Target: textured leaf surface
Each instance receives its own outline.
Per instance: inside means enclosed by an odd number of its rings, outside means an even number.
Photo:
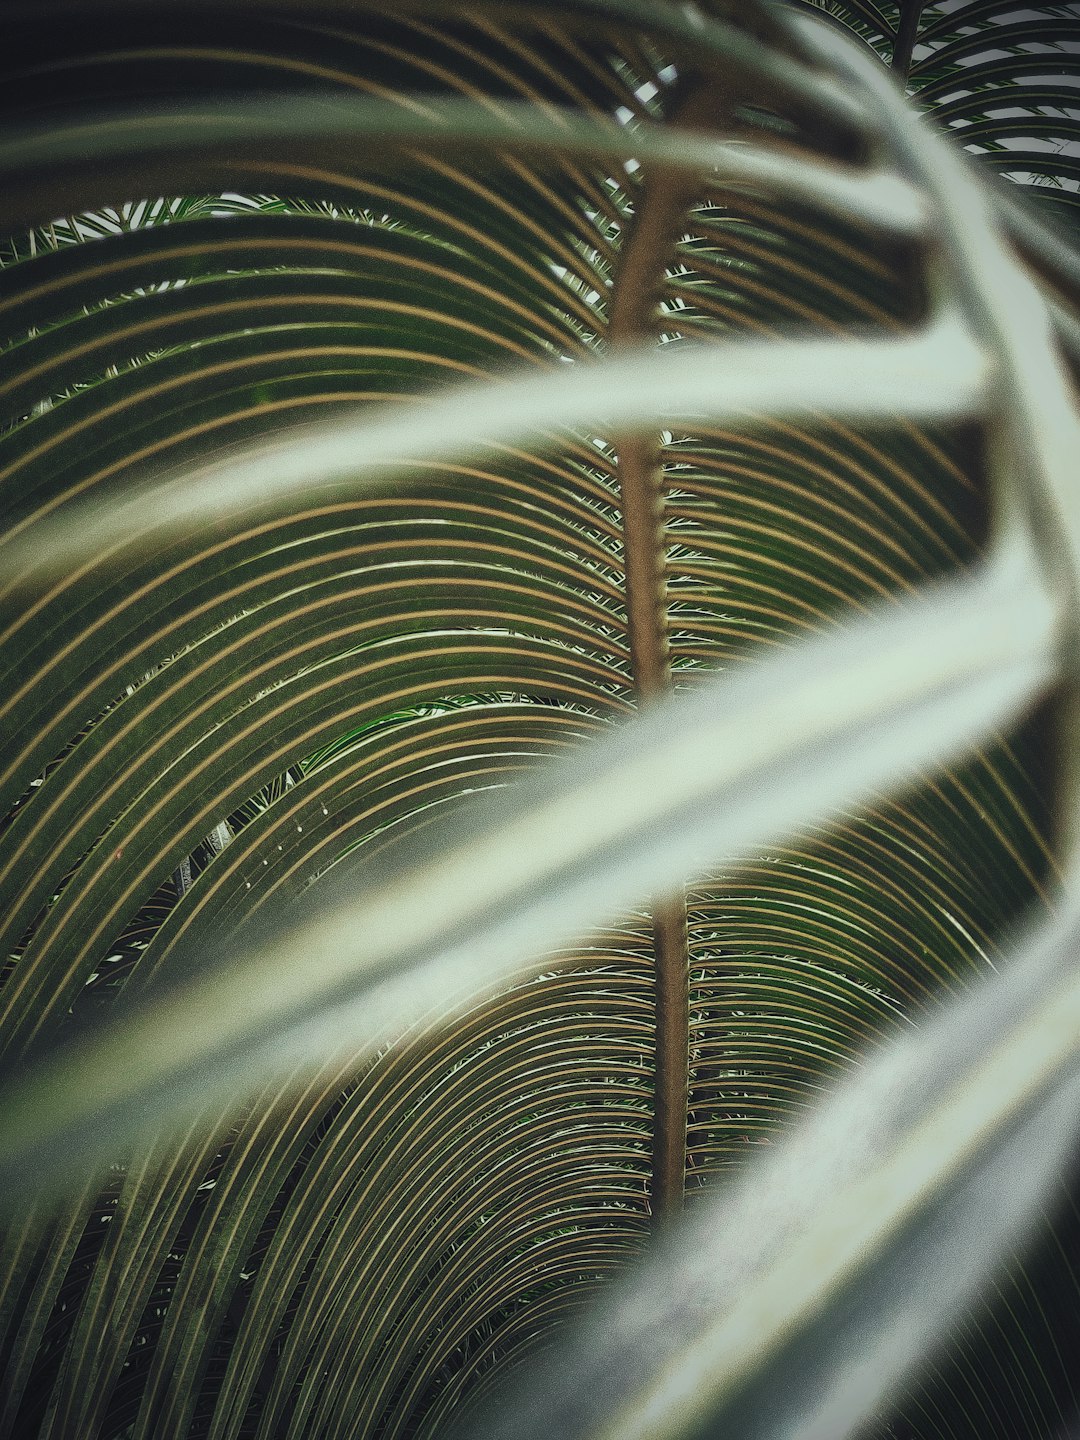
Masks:
[[[4,11],[0,328],[2,1049],[9,1143],[25,1117],[0,1243],[0,1433],[16,1438],[411,1436],[444,1434],[518,1365],[531,1370],[559,1330],[647,1245],[659,1064],[650,886],[687,876],[686,1192],[694,1210],[792,1133],[821,1097],[1009,961],[1014,923],[1055,894],[1064,784],[1044,693],[1070,607],[1071,476],[1040,484],[1073,416],[1044,328],[997,321],[1010,294],[1039,319],[1040,295],[987,272],[968,199],[942,206],[864,88],[765,9],[607,0],[519,5],[260,0],[168,3],[43,0]],[[830,5],[886,59],[911,31],[911,90],[970,146],[1066,222],[1073,211],[1070,7],[926,6]],[[1071,1188],[1025,1252],[957,1322],[946,1350],[873,1421],[882,1437],[1044,1439],[1073,1416],[1077,1223]],[[617,776],[618,747],[650,734],[658,764],[669,705],[637,718],[641,638],[628,601],[627,483],[635,443],[651,476],[648,555],[675,713],[701,717],[702,760],[683,754],[685,792]],[[969,676],[968,709],[948,708],[954,759],[885,794],[903,732],[906,774],[940,756],[946,723],[912,707],[877,736],[880,771],[836,735],[935,673],[945,695],[951,663]],[[872,650],[849,692],[796,656],[845,654],[840,622],[898,636],[889,608],[933,580],[949,581],[900,669]],[[431,954],[430,936],[468,961],[422,995],[410,982],[327,1031],[326,1000],[376,956]],[[157,1108],[186,1096],[184,1131],[106,1147],[113,1165],[89,1187],[75,1162],[153,1072]],[[506,826],[561,776],[604,802],[527,839],[492,828],[486,869],[461,844],[475,813]],[[1009,219],[1055,295],[1057,333],[1068,337],[1077,293],[1070,242]],[[205,1022],[146,1028],[141,1070],[110,1014],[142,1015],[196,985],[214,994]],[[482,880],[514,870],[562,894],[539,922],[511,885],[481,947]],[[371,897],[407,855],[445,878],[447,899],[404,885],[381,923]],[[811,693],[841,727],[802,779],[795,756]],[[58,1108],[41,1099],[77,1032],[100,1051]],[[1052,1158],[1050,1118],[1011,1141],[1033,1179]],[[67,1159],[69,1188],[31,1203],[29,1175]],[[284,1047],[304,1010],[319,1017],[318,1054]]]

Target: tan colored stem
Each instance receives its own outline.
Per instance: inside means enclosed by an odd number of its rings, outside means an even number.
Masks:
[[[653,900],[652,913],[656,975],[656,1034],[654,1128],[650,1202],[654,1226],[661,1227],[682,1209],[685,1180],[689,1067],[689,970],[685,892],[681,890]],[[671,690],[668,638],[662,454],[659,437],[616,436],[623,530],[625,585],[632,673],[639,704],[646,705]],[[620,268],[613,287],[609,336],[612,344],[633,343],[658,330],[660,297],[676,242],[696,191],[684,176],[654,173],[644,180],[640,205],[622,253]],[[673,123],[700,127],[715,119],[715,104],[702,84],[688,91],[672,116]]]
[[[906,81],[910,70],[913,49],[916,41],[921,14],[926,0],[904,0],[900,8],[900,16],[891,63],[892,68]]]

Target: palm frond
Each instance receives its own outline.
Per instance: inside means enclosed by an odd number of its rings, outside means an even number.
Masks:
[[[245,0],[42,0],[6,8],[0,155],[0,383],[2,828],[0,1435],[112,1440],[433,1435],[470,1427],[498,1391],[497,1434],[837,1434],[1043,1437],[1076,1410],[1067,1348],[1078,1332],[1075,1208],[1030,1221],[1070,1152],[1075,994],[1067,976],[1072,930],[1046,915],[1073,880],[1070,661],[1080,530],[1074,493],[1077,261],[1068,240],[979,180],[839,37],[852,28],[886,61],[913,44],[910,89],[986,168],[1055,180],[1036,199],[1071,214],[1070,7],[832,5],[833,26],[752,4],[490,3]],[[516,1396],[505,1380],[551,1351],[555,1390]],[[950,1347],[917,1379],[910,1367],[952,1325]],[[979,1286],[1035,1224],[1023,1256]],[[936,1272],[949,1296],[912,1296]]]

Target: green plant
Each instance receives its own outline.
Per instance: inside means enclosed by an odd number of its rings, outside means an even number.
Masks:
[[[1077,1333],[1072,1273],[1047,1261],[1076,1231],[1057,1213],[988,1307],[975,1290],[1046,1194],[1069,1146],[1076,997],[1068,975],[1070,903],[998,987],[984,983],[1072,875],[1068,671],[1079,538],[1073,489],[1076,260],[1069,243],[973,175],[907,113],[879,70],[823,25],[754,6],[426,4],[387,19],[367,4],[75,5],[11,6],[3,102],[20,118],[0,147],[7,220],[0,303],[7,339],[0,480],[4,488],[5,940],[0,1156],[5,1195],[6,1434],[63,1437],[429,1435],[473,1423],[496,1383],[533,1361],[660,1229],[650,1267],[617,1283],[556,1363],[555,1391],[500,1411],[507,1435],[555,1425],[558,1435],[839,1433],[864,1420],[884,1435],[1047,1434],[1073,1404],[1063,1335]],[[955,22],[906,5],[847,14],[899,58],[910,41],[923,100],[940,80],[917,45]],[[896,1397],[893,1388],[947,1322],[960,1324],[940,1374]],[[971,140],[998,144],[1001,117],[979,108]],[[1067,155],[1046,204],[1072,206]]]

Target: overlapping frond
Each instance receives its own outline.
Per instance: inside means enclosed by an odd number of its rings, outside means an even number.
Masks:
[[[783,68],[798,35],[754,11],[745,30],[721,6],[415,4],[386,15],[367,3],[66,4],[11,5],[3,64],[0,434],[3,711],[0,1040],[6,1077],[35,1074],[104,1016],[229,976],[228,959],[404,863],[477,799],[616,731],[644,698],[693,691],[748,662],[984,564],[1002,535],[995,446],[977,349],[942,342],[941,281],[923,196],[876,141],[873,114],[808,62]],[[257,995],[208,1021],[204,1094],[195,1057],[132,1050],[129,1072],[157,1106],[175,1081],[185,1128],[146,1142],[123,1103],[87,1095],[85,1150],[110,1167],[7,1208],[2,1250],[2,1435],[120,1439],[435,1435],[474,1410],[644,1247],[656,1209],[739,1173],[843,1075],[1006,959],[1012,926],[1054,891],[1044,638],[1033,646],[983,748],[888,797],[861,780],[847,809],[691,885],[603,910],[604,927],[539,959],[524,945],[388,1026],[373,982],[370,1021],[321,1034],[316,1064],[286,1031],[284,998]],[[1067,1347],[1076,1336],[1076,1277],[1045,1258],[1076,1245],[1075,1213],[1065,1212],[963,1327],[940,1373],[883,1422],[896,1435],[1044,1435],[1076,1406]],[[1033,27],[1000,4],[922,14],[910,88],[998,168],[1059,181],[1039,195],[1071,214],[1069,152],[1041,153],[1075,129],[1068,82],[1029,69],[1021,27],[1066,58],[1074,21],[1052,9]],[[769,414],[749,414],[710,347],[747,338],[780,346]],[[355,978],[334,939],[290,955],[298,1023]],[[889,59],[911,7],[862,5],[843,16]],[[865,371],[819,383],[799,368],[844,336],[865,342]],[[657,1025],[656,958],[687,1006],[679,1040]],[[47,1165],[80,1139],[60,1104],[40,1114]],[[652,1141],[662,1121],[681,1175],[659,1185]],[[890,390],[889,367],[905,364],[921,410]],[[645,644],[634,587],[645,585],[659,630]],[[440,945],[469,949],[447,920]]]

